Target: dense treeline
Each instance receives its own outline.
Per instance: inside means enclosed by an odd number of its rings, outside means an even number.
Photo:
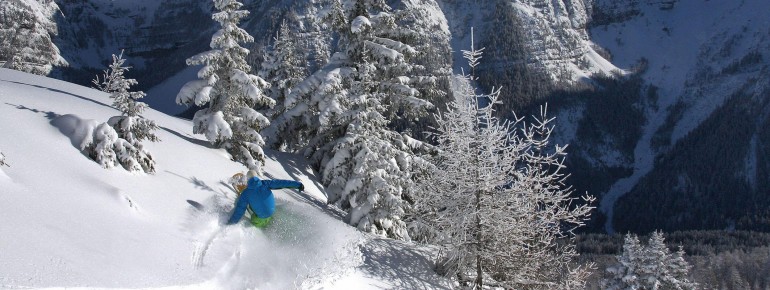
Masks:
[[[722,107],[711,114],[702,124],[676,143],[669,152],[665,153],[656,160],[655,170],[641,180],[633,190],[618,201],[615,210],[626,213],[614,220],[615,228],[621,231],[646,232],[659,228],[669,231],[691,229],[719,229],[732,228],[744,230],[770,231],[770,198],[768,194],[767,161],[765,145],[768,135],[768,118],[746,118],[741,116],[759,116],[768,101],[758,100],[743,92],[739,92],[730,97]]]
[[[666,243],[670,250],[676,250],[678,246],[682,246],[689,256],[705,256],[734,251],[750,251],[755,248],[759,247],[770,246],[770,233],[747,231],[698,230],[700,231],[677,231],[665,233]],[[623,242],[623,235],[592,234],[580,234],[577,239],[577,249],[582,254],[598,254],[615,255],[620,253]],[[641,235],[639,240],[645,240],[650,237],[647,235]]]

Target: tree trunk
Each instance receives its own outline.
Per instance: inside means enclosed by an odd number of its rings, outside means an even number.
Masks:
[[[476,250],[476,269],[477,275],[476,279],[477,289],[482,289],[483,283],[482,259],[481,255],[482,249],[482,230],[480,214],[481,205],[480,201],[481,197],[481,191],[477,189],[476,196]]]

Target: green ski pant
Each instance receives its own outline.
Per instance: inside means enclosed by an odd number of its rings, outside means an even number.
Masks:
[[[268,225],[272,218],[272,216],[265,218],[260,218],[255,214],[249,210],[251,214],[251,218],[250,221],[255,227],[260,228],[264,228]]]

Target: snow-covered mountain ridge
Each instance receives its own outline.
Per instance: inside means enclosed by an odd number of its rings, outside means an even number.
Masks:
[[[234,226],[224,226],[236,195],[227,179],[246,168],[232,161],[224,150],[214,149],[205,141],[192,134],[192,123],[150,109],[143,114],[161,127],[156,133],[162,141],[144,144],[156,162],[156,174],[131,174],[121,168],[104,169],[78,149],[78,143],[92,124],[121,113],[108,105],[111,101],[105,93],[69,83],[0,68],[0,137],[0,147],[8,166],[0,166],[0,253],[0,289],[63,287],[85,289],[152,288],[173,289],[311,289],[448,288],[445,280],[434,273],[429,251],[411,244],[376,238],[360,233],[343,222],[338,210],[327,206],[325,192],[302,157],[270,151],[265,169],[268,178],[297,180],[306,184],[306,192],[276,190],[277,210],[273,224],[265,230],[256,229],[245,221]]]

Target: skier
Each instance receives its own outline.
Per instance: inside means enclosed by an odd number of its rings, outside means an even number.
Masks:
[[[226,224],[231,225],[237,223],[248,209],[251,215],[251,223],[258,228],[264,228],[270,221],[275,210],[275,201],[271,189],[293,188],[297,188],[301,191],[304,191],[304,185],[299,182],[287,180],[263,180],[259,179],[257,172],[253,170],[247,172],[248,181],[247,186],[238,197],[230,219]]]

